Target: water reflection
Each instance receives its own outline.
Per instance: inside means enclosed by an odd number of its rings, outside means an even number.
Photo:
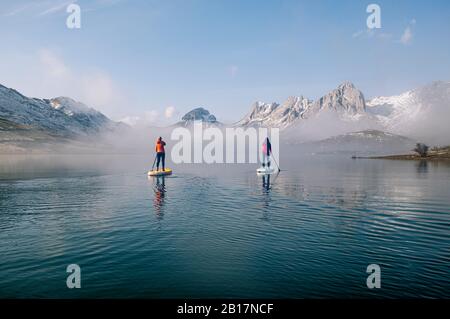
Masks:
[[[265,192],[266,193],[270,190],[271,186],[270,185],[270,177],[272,176],[268,175],[263,175],[262,178],[262,185],[263,189]]]
[[[155,209],[155,213],[158,220],[162,220],[164,215],[163,209],[165,198],[166,189],[165,186],[165,176],[159,176],[154,178],[156,182],[156,183],[153,189],[154,191],[155,196],[153,201],[153,205]]]
[[[426,160],[420,160],[416,166],[417,166],[417,171],[419,175],[424,175],[428,173],[428,161]]]
[[[262,205],[262,214],[263,212],[262,220],[266,220],[265,221],[269,220],[270,202],[271,201],[270,196],[271,182],[270,180],[271,176],[269,175],[263,175],[262,178],[262,198],[263,196]]]
[[[262,210],[263,214],[262,219],[265,220],[269,220],[269,215],[271,211],[270,205],[272,201],[271,194],[272,187],[274,183],[277,179],[279,175],[279,171],[276,175],[269,175],[271,174],[261,176],[262,186],[262,198],[263,196],[262,205]]]

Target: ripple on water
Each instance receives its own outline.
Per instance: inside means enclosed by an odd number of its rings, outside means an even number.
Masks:
[[[2,259],[0,266],[0,297],[7,297],[312,297],[384,297],[388,298],[431,297],[449,297],[450,198],[448,189],[443,191],[440,175],[448,173],[449,167],[430,168],[425,178],[408,167],[391,169],[388,162],[381,168],[374,162],[359,163],[357,167],[346,164],[338,169],[318,162],[317,166],[299,167],[272,179],[269,186],[251,170],[231,171],[227,174],[190,172],[163,179],[146,179],[140,174],[113,174],[96,176],[60,177],[0,182],[0,252]],[[82,265],[84,290],[68,294],[65,289],[65,268],[70,262]],[[366,268],[369,263],[379,263],[383,270],[382,292],[370,291],[365,287]],[[430,182],[435,177],[436,185]]]

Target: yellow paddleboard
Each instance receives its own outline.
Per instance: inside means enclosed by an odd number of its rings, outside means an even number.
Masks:
[[[164,171],[162,170],[153,170],[148,172],[148,176],[164,176],[171,175],[172,173],[172,169],[168,168],[167,167]]]

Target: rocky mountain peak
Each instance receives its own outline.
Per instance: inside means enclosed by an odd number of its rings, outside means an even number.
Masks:
[[[249,114],[236,124],[240,126],[258,126],[277,127],[283,129],[291,125],[299,119],[305,119],[314,116],[323,110],[330,110],[335,111],[345,117],[350,117],[364,114],[366,110],[365,100],[362,92],[358,90],[352,82],[346,81],[341,84],[335,89],[314,102],[302,96],[290,96],[283,104],[255,102]]]
[[[323,110],[332,110],[346,116],[354,116],[358,114],[362,114],[366,112],[366,105],[363,93],[359,90],[350,82],[344,82],[335,89],[328,93],[312,104],[305,114],[305,118],[309,117]]]
[[[288,126],[302,115],[302,114],[307,108],[311,102],[302,96],[290,96],[283,104],[258,102],[254,103],[250,112],[240,121],[235,125],[244,127],[254,126],[259,127],[259,126],[284,128]]]
[[[355,85],[351,82],[349,81],[345,81],[339,85],[338,88],[339,90],[352,89],[356,89]]]
[[[217,120],[215,116],[211,114],[210,113],[209,111],[201,107],[194,109],[187,113],[182,117],[182,121],[189,121],[187,122],[193,121],[197,121],[199,120],[203,122],[215,123]]]
[[[183,116],[181,121],[174,125],[177,126],[186,126],[184,127],[191,126],[194,122],[195,121],[200,121],[206,125],[208,126],[211,125],[221,125],[221,123],[217,121],[217,118],[207,110],[201,106],[190,111]]]

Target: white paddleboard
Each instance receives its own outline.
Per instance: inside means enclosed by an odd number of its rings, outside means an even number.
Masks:
[[[276,168],[272,167],[261,167],[257,169],[257,174],[262,175],[274,174],[278,172],[278,170]]]
[[[167,167],[164,171],[162,170],[153,170],[148,172],[148,176],[164,176],[171,175],[172,173],[172,169],[168,168]]]

